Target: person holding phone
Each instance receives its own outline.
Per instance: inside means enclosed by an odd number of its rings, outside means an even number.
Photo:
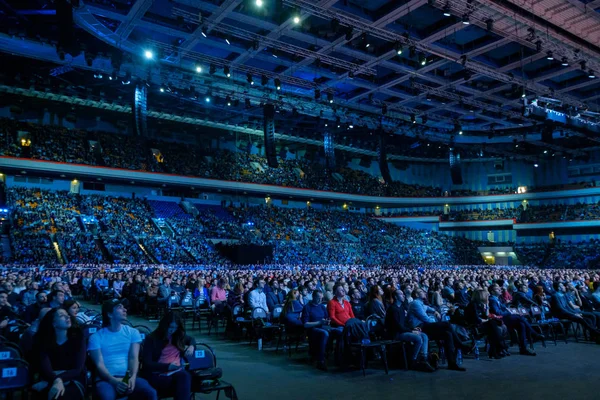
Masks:
[[[142,358],[143,372],[144,377],[151,382],[154,387],[160,391],[167,391],[173,388],[168,394],[173,396],[174,400],[189,400],[191,393],[192,378],[189,372],[185,370],[185,363],[181,361],[183,357],[188,358],[192,356],[195,348],[195,340],[187,334],[181,318],[178,313],[168,311],[160,321],[157,328],[145,340]]]

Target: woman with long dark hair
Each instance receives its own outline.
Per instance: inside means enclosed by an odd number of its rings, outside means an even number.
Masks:
[[[35,386],[42,399],[85,399],[85,382],[86,372],[85,367],[86,351],[85,342],[82,332],[77,328],[72,328],[71,316],[63,309],[57,308],[49,311],[41,321],[34,340],[39,351],[40,375],[42,381]]]
[[[181,317],[176,313],[169,311],[160,321],[156,330],[146,337],[143,348],[142,367],[143,376],[159,391],[174,389],[169,393],[176,400],[190,400],[192,376],[184,369],[182,358],[193,356],[195,342],[193,338],[187,335]]]
[[[300,292],[296,289],[292,289],[288,294],[283,308],[283,312],[282,319],[286,327],[294,329],[301,329],[303,325],[301,318],[302,311],[304,307],[299,300]]]
[[[379,285],[373,285],[369,291],[368,302],[366,306],[366,316],[368,317],[374,314],[378,319],[383,320],[385,319],[386,313],[385,307],[383,303],[383,297],[384,292]]]

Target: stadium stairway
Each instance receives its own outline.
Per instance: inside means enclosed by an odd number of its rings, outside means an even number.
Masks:
[[[105,245],[103,239],[95,236],[94,240],[96,245],[100,250],[102,254],[104,259],[108,261],[108,263],[112,264],[114,263],[114,259],[112,255],[108,250]]]
[[[12,256],[12,252],[10,242],[10,238],[8,234],[3,234],[1,238],[2,250],[2,255],[5,260],[9,260]]]
[[[152,264],[159,264],[158,260],[156,258],[146,247],[140,238],[136,238],[136,240],[138,244],[147,258],[150,262]]]

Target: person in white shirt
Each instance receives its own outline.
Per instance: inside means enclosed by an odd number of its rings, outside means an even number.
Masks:
[[[88,347],[92,360],[96,367],[98,379],[96,383],[95,397],[101,400],[114,400],[118,398],[126,397],[131,400],[157,400],[157,394],[147,381],[138,377],[140,343],[142,339],[138,330],[123,324],[127,319],[127,311],[119,299],[113,299],[103,303],[102,309],[103,321],[103,328],[90,337]],[[128,378],[127,382],[123,382],[124,378]]]
[[[266,295],[264,292],[264,288],[266,284],[265,280],[261,278],[261,279],[256,280],[255,285],[255,289],[250,292],[248,298],[250,307],[253,310],[257,308],[262,308],[268,315],[269,311],[266,299]]]

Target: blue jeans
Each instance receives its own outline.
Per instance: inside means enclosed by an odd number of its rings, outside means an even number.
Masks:
[[[157,400],[157,393],[144,378],[137,377],[133,393],[123,396],[118,395],[114,387],[108,381],[98,381],[96,384],[95,395],[100,400],[117,400],[115,399],[126,397],[130,400],[138,399],[141,400]]]
[[[406,332],[401,334],[396,335],[396,340],[411,342],[414,344],[413,349],[412,359],[416,360],[421,352],[425,358],[428,352],[428,337],[425,333],[421,332],[417,334],[410,332]]]

